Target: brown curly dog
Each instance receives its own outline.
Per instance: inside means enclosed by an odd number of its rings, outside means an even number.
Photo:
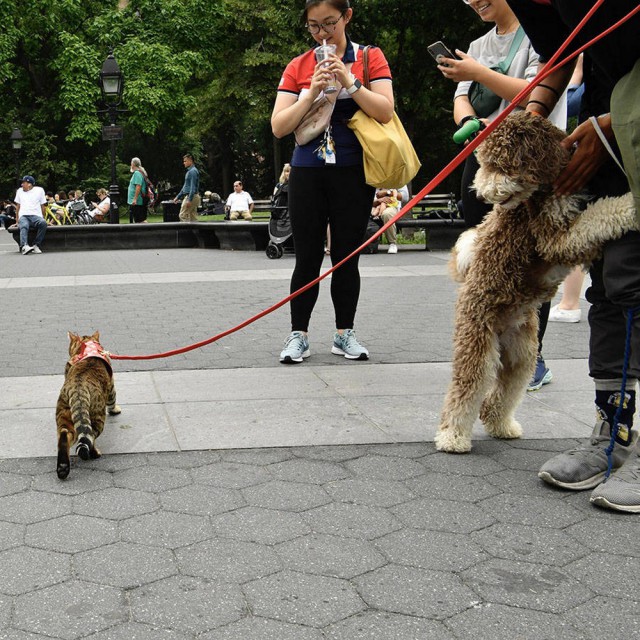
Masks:
[[[603,244],[636,227],[633,203],[630,194],[622,197],[601,199],[584,207],[584,201],[575,196],[555,196],[550,185],[569,161],[570,155],[560,144],[565,134],[543,118],[521,112],[509,116],[478,149],[479,168],[474,184],[479,196],[495,205],[481,225],[462,234],[452,252],[450,267],[454,279],[461,283],[455,313],[453,377],[445,399],[435,444],[438,450],[458,453],[470,451],[472,428],[476,418],[480,418],[489,434],[498,438],[519,438],[523,431],[514,416],[534,371],[537,353],[538,307],[554,296],[558,286],[574,266],[591,262],[599,256]]]

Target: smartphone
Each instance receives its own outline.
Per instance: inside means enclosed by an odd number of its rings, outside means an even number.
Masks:
[[[461,59],[456,55],[441,41],[437,41],[426,48],[430,54],[439,65],[440,63],[439,58],[444,57],[459,60],[457,59]]]

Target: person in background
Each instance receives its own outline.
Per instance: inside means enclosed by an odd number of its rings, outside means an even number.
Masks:
[[[95,192],[99,199],[99,202],[91,202],[93,208],[88,213],[98,222],[102,222],[107,215],[109,214],[111,203],[108,192],[105,188],[100,188]]]
[[[36,186],[34,177],[26,174],[22,179],[20,188],[17,192],[14,200],[16,207],[16,218],[19,229],[19,239],[20,251],[24,256],[30,253],[41,254],[41,246],[45,238],[47,227],[45,219],[46,196],[42,187]],[[28,245],[28,235],[31,228],[36,230],[34,245]]]
[[[2,201],[0,204],[0,225],[6,229],[15,224],[16,222],[16,208],[14,204],[9,201]]]
[[[331,116],[331,128],[316,138],[294,148],[289,181],[289,209],[295,248],[295,266],[290,287],[292,293],[319,276],[328,223],[330,228],[331,260],[335,264],[354,251],[362,242],[370,216],[375,189],[367,185],[364,174],[362,147],[346,123],[359,109],[384,124],[393,118],[394,103],[391,73],[383,52],[377,47],[370,47],[368,59],[370,87],[364,87],[363,45],[352,42],[346,31],[354,13],[347,0],[306,0],[304,13],[305,27],[314,39],[314,47],[293,59],[287,66],[280,81],[271,120],[273,134],[279,139],[294,132],[314,102],[335,80],[341,88]],[[331,294],[335,315],[335,330],[330,352],[354,360],[367,360],[370,352],[355,338],[354,323],[360,291],[359,256],[355,256],[332,275]],[[291,331],[279,356],[282,364],[300,363],[310,355],[308,333],[310,320],[319,292],[318,284],[291,300]],[[316,48],[324,43],[336,45],[336,52],[320,63],[316,62]]]
[[[184,183],[182,188],[173,200],[176,204],[182,196],[183,198],[179,214],[180,222],[190,222],[197,221],[197,211],[201,201],[199,193],[199,172],[195,165],[193,156],[189,153],[183,155],[183,164],[186,170]]]
[[[254,207],[254,202],[250,194],[243,190],[243,183],[237,180],[234,184],[234,190],[227,199],[226,206],[229,212],[229,220],[237,220],[240,216],[245,220],[252,220],[252,214]]]
[[[376,192],[371,217],[375,220],[380,220],[383,225],[397,214],[405,203],[409,201],[409,193],[406,185],[398,189],[381,189]],[[396,225],[392,224],[384,233],[388,243],[388,248],[387,253],[392,254],[397,254],[398,250],[397,245],[397,234]]]
[[[132,174],[128,189],[128,203],[130,207],[130,217],[136,223],[147,223],[147,207],[143,195],[146,191],[147,187],[147,172],[141,164],[141,160],[135,156],[131,161],[130,170]]]

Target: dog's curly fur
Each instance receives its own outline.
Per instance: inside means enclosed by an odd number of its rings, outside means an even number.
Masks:
[[[543,118],[522,112],[509,116],[478,149],[479,168],[474,184],[479,196],[495,205],[480,226],[462,233],[452,253],[450,268],[454,279],[461,283],[455,313],[453,378],[446,396],[435,443],[438,450],[461,453],[470,451],[472,426],[478,415],[490,435],[500,438],[518,438],[523,431],[514,416],[534,371],[537,352],[538,306],[554,296],[559,284],[574,266],[591,262],[598,257],[605,242],[621,237],[627,231],[636,228],[633,202],[630,195],[599,200],[586,206],[577,196],[555,196],[550,185],[570,160],[570,154],[560,144],[565,134]]]

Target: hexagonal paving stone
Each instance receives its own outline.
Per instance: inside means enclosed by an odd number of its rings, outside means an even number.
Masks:
[[[0,634],[2,633],[2,629],[7,625],[11,614],[12,606],[13,601],[11,597],[7,596],[0,595]]]
[[[168,451],[151,453],[147,454],[147,463],[162,467],[169,467],[187,469],[194,468],[219,461],[221,457],[220,452],[207,450],[196,451]]]
[[[353,616],[350,618],[326,627],[323,631],[327,640],[454,640],[454,636],[446,629],[442,623],[414,617],[384,612],[368,611]]]
[[[473,504],[453,501],[422,498],[388,509],[400,520],[410,527],[421,529],[446,531],[465,534],[492,525],[496,521],[488,514],[486,509],[481,509]]]
[[[472,533],[471,538],[492,556],[500,558],[538,563],[554,566],[562,566],[585,555],[590,551],[584,546],[577,543],[563,531],[551,530],[545,527],[536,527],[510,524],[506,523],[497,523],[486,529]]]
[[[0,522],[0,552],[23,544],[24,542],[24,533],[26,529],[25,525],[6,522]]]
[[[478,545],[469,540],[468,536],[443,532],[418,530],[405,528],[383,537],[375,541],[375,545],[391,562],[421,568],[458,572],[488,558]]]
[[[218,629],[209,632],[199,636],[197,640],[266,640],[270,639],[285,640],[325,640],[325,636],[319,630],[269,619],[252,616]]]
[[[368,454],[353,460],[346,461],[342,464],[356,476],[374,479],[397,481],[404,480],[422,475],[426,472],[426,468],[419,462],[409,459],[397,457]]]
[[[118,537],[117,523],[108,520],[78,515],[68,515],[43,522],[27,526],[25,538],[25,543],[31,546],[62,552],[73,553],[90,549],[117,541]]]
[[[401,524],[385,510],[363,505],[351,505],[339,503],[332,503],[309,511],[302,514],[311,527],[315,532],[331,534],[340,536],[360,538],[370,540],[384,535],[400,528]]]
[[[2,521],[26,524],[42,521],[64,515],[71,511],[71,498],[67,496],[49,494],[42,492],[28,491],[0,498],[0,512]]]
[[[502,494],[482,501],[477,504],[479,508],[491,514],[498,521],[524,525],[541,526],[560,529],[584,519],[584,514],[559,500],[552,498],[543,498],[532,496],[522,496],[514,494]]]
[[[129,453],[131,454],[109,455],[104,455],[99,459],[92,461],[92,465],[95,469],[110,472],[116,472],[126,469],[144,467],[147,463],[147,454],[141,453]]]
[[[406,483],[409,488],[420,496],[441,499],[445,498],[451,500],[466,502],[473,502],[499,494],[501,491],[481,477],[464,475],[456,476],[449,474],[430,472],[420,477],[409,479]]]
[[[0,497],[6,496],[23,491],[29,488],[31,482],[31,478],[25,475],[22,475],[5,472],[0,474]]]
[[[209,521],[204,517],[163,511],[134,517],[120,524],[120,528],[122,540],[147,545],[163,546],[174,549],[201,541],[210,536]]]
[[[159,506],[158,498],[153,494],[135,490],[118,488],[114,487],[74,497],[73,502],[73,510],[78,513],[90,516],[100,517],[115,520],[122,520],[157,510]]]
[[[116,623],[126,621],[129,615],[128,604],[123,592],[111,587],[74,580],[21,596],[17,598],[14,616],[14,625],[25,630],[46,635],[68,639],[83,638],[93,633],[110,627]]]
[[[316,446],[291,447],[289,450],[294,456],[300,459],[311,460],[321,460],[333,462],[339,462],[360,457],[369,448],[365,445],[322,445]]]
[[[563,612],[592,598],[595,594],[568,573],[567,568],[559,569],[537,564],[493,559],[462,572],[461,576],[465,583],[475,590],[485,601],[555,613]]]
[[[406,502],[417,497],[402,482],[356,478],[337,481],[325,484],[323,488],[336,500],[343,502],[357,503],[377,507],[388,507]]]
[[[331,501],[329,495],[320,487],[316,485],[291,482],[273,481],[241,490],[250,505],[264,508],[298,512],[320,506]]]
[[[573,625],[581,633],[580,638],[598,639],[613,638],[629,639],[640,637],[640,621],[637,608],[637,592],[633,592],[636,603],[621,600],[615,597],[598,597],[569,611],[565,616],[565,620]]]
[[[71,560],[69,556],[54,552],[20,546],[0,553],[0,565],[3,577],[0,581],[0,592],[10,595],[18,595],[68,580],[71,576]]]
[[[223,462],[232,462],[244,464],[251,464],[260,466],[264,466],[291,459],[294,457],[290,450],[286,448],[265,449],[245,449],[227,450],[219,452]]]
[[[483,477],[487,482],[499,489],[501,493],[511,493],[535,496],[547,499],[554,498],[562,499],[566,494],[565,490],[555,489],[538,478],[537,473],[525,472],[509,469]]]
[[[567,572],[583,585],[599,595],[607,597],[615,597],[623,599],[636,599],[638,578],[640,571],[640,558],[634,557],[624,557],[607,554],[592,553],[564,567]]]
[[[123,624],[114,626],[107,630],[91,636],[91,640],[190,640],[192,636],[187,637],[183,631],[179,630],[163,629],[156,626],[152,626],[140,623],[128,622]]]
[[[254,543],[220,539],[211,539],[176,551],[181,573],[193,576],[238,583],[246,582],[279,571],[282,567],[278,557],[271,547]]]
[[[192,479],[189,470],[155,466],[144,466],[141,467],[119,471],[114,474],[114,484],[120,487],[156,493],[188,485],[192,483]]]
[[[67,495],[78,495],[105,488],[112,486],[113,482],[111,474],[104,471],[93,470],[87,465],[81,465],[80,467],[72,470],[68,478],[63,482],[60,481],[55,473],[42,475],[34,477],[32,488],[36,490]]]
[[[493,640],[553,640],[562,638],[562,640],[585,640],[586,636],[580,634],[563,618],[557,615],[526,609],[493,604],[486,604],[471,608],[447,620],[446,625],[452,629],[456,638],[467,640],[477,640],[481,638],[489,638]]]
[[[192,471],[193,476],[196,483],[201,484],[231,489],[239,489],[268,481],[272,478],[267,471],[261,467],[253,465],[224,462],[220,462],[197,468]]]
[[[440,452],[430,456],[423,461],[425,468],[429,471],[436,472],[449,473],[455,475],[460,475],[483,476],[501,471],[505,469],[503,465],[485,455],[479,454],[479,447],[481,443],[474,443],[474,449],[471,455],[458,456]]]
[[[12,459],[4,459],[0,460],[0,472],[5,473],[13,473],[21,475],[30,476],[38,475],[44,473],[51,473],[56,468],[52,466],[50,458],[16,458]]]
[[[636,519],[629,521],[618,518],[615,522],[615,535],[612,535],[612,528],[604,525],[599,513],[563,530],[570,538],[578,541],[581,547],[600,553],[625,556],[640,557],[640,548],[638,544],[639,525]]]
[[[158,495],[165,509],[182,513],[189,513],[195,515],[215,515],[227,512],[246,505],[246,502],[241,492],[237,490],[205,485],[193,485],[168,491]]]
[[[442,572],[395,565],[388,565],[365,575],[353,579],[361,596],[371,608],[409,615],[438,619],[444,619],[467,608],[477,601],[478,597],[455,576]]]
[[[218,535],[228,538],[270,544],[284,541],[307,533],[311,530],[300,515],[294,513],[253,507],[245,507],[234,511],[219,515],[211,518],[211,525],[214,532]]]
[[[0,637],[3,640],[49,640],[49,638],[45,636],[39,634],[35,634],[13,628],[7,630],[6,634]]]
[[[278,480],[316,484],[321,484],[349,477],[353,475],[340,465],[330,462],[316,460],[298,459],[293,459],[284,462],[273,464],[268,467],[269,473]]]
[[[131,543],[120,542],[93,550],[80,553],[73,558],[76,569],[76,575],[82,579],[124,588],[132,588],[173,575],[177,572],[173,555],[171,551],[157,547],[148,547]]]
[[[546,451],[541,451],[511,448],[495,454],[491,458],[510,469],[528,471],[536,475],[541,466],[553,455]]]
[[[311,534],[277,545],[275,549],[286,568],[304,573],[311,573],[348,579],[384,565],[387,561],[371,544],[363,540],[319,534]]]
[[[199,633],[241,619],[245,609],[244,599],[239,586],[184,576],[175,576],[135,590],[130,594],[132,617],[138,621],[181,630],[188,633]]]
[[[344,580],[319,576],[310,576],[289,571],[285,571],[248,583],[243,588],[251,609],[255,615],[273,618],[287,622],[321,628],[328,624],[345,618],[365,609],[366,605],[357,594],[351,584]]]

